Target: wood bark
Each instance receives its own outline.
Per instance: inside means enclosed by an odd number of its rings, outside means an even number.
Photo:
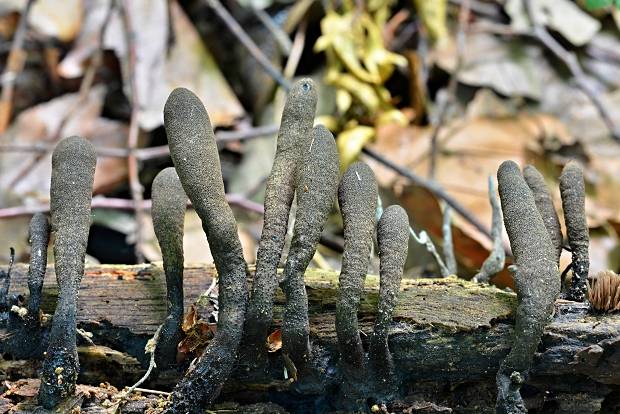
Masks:
[[[494,412],[495,394],[495,375],[502,359],[509,351],[513,334],[513,315],[516,305],[516,295],[493,287],[453,278],[403,280],[389,340],[404,398],[392,407],[393,412],[450,412],[473,413]],[[531,412],[572,413],[617,412],[620,402],[620,314],[593,314],[586,304],[557,300],[553,319],[546,329],[527,382],[521,391]],[[78,303],[78,327],[92,334],[94,345],[80,344],[81,383],[98,385],[104,381],[118,387],[130,385],[145,371],[149,357],[143,348],[165,317],[165,278],[160,264],[137,266],[117,266],[105,265],[88,267],[82,281]],[[239,361],[235,378],[227,383],[220,400],[242,403],[265,401],[278,404],[290,412],[336,412],[339,379],[338,348],[334,325],[338,273],[309,269],[305,277],[308,294],[311,335],[315,357],[320,359],[326,378],[324,395],[302,395],[282,377],[284,364],[280,352],[270,353],[275,375],[273,381],[264,384],[244,377],[243,361]],[[0,329],[0,354],[0,379],[36,378],[39,361],[11,360],[10,342]],[[212,265],[186,265],[185,274],[185,305],[187,310],[210,285],[215,272]],[[365,348],[374,321],[378,294],[378,277],[370,275],[367,279],[358,317]],[[43,287],[42,310],[47,314],[53,314],[57,290],[53,268],[49,266]],[[145,387],[169,390],[183,373],[179,371],[166,371],[153,378]],[[15,265],[11,280],[11,292],[27,296],[26,265]],[[283,294],[278,289],[272,331],[279,328],[283,311]],[[208,314],[212,305],[196,304],[201,314]]]

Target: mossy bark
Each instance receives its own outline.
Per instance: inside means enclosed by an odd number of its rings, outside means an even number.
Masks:
[[[394,319],[389,330],[389,345],[397,371],[397,379],[404,396],[451,407],[457,413],[493,413],[495,403],[495,374],[511,346],[516,305],[516,295],[489,286],[452,278],[438,279],[403,280]],[[620,385],[620,314],[589,314],[586,304],[558,300],[552,322],[546,327],[526,384],[524,400],[531,413],[610,412],[618,403],[617,395]],[[161,264],[146,266],[99,266],[86,268],[78,301],[78,326],[92,333],[94,343],[115,350],[103,352],[87,352],[85,347],[78,348],[82,368],[78,382],[98,385],[107,378],[115,386],[131,385],[145,370],[150,355],[144,353],[144,344],[166,317],[165,277]],[[305,276],[310,316],[310,337],[314,347],[321,350],[325,363],[325,375],[334,387],[339,381],[337,366],[339,357],[335,326],[335,308],[338,295],[338,273],[308,269]],[[320,396],[300,396],[289,391],[283,379],[267,384],[236,377],[226,383],[219,401],[247,402],[261,400],[275,401],[291,412],[331,412],[333,387]],[[379,290],[379,278],[369,274],[360,303],[359,322],[365,347],[373,329]],[[215,270],[212,265],[189,264],[185,267],[186,309],[211,285]],[[35,376],[36,362],[0,361],[0,379],[12,379]],[[57,294],[53,267],[48,267],[43,289],[42,310],[47,313],[53,311]],[[11,292],[27,295],[27,265],[16,264],[13,271]],[[143,387],[170,390],[181,376],[182,372],[165,372]],[[280,327],[284,304],[284,296],[278,288],[271,331]],[[270,355],[271,363],[282,374],[282,360],[279,352]],[[0,353],[9,353],[6,342],[0,340]],[[116,367],[112,372],[103,367]]]

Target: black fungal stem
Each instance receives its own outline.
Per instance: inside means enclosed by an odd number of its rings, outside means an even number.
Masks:
[[[339,345],[341,361],[345,378],[354,388],[365,376],[365,369],[364,352],[360,336],[357,317],[360,299],[364,287],[364,283],[368,268],[375,227],[375,216],[378,190],[374,174],[368,166],[361,162],[356,162],[349,167],[341,179],[338,191],[338,198],[344,226],[344,253],[342,259],[342,266],[339,278],[339,293],[336,309],[336,329]]]
[[[316,90],[311,79],[303,79],[295,83],[289,94],[283,111],[280,130],[278,135],[276,152],[271,172],[267,181],[264,204],[265,208],[263,229],[257,253],[256,268],[245,324],[240,359],[251,371],[256,371],[259,366],[263,372],[267,362],[266,338],[273,319],[273,303],[277,281],[277,267],[280,261],[285,241],[290,210],[295,192],[295,180],[296,172],[302,161],[302,149],[309,146],[317,99]]]
[[[84,273],[84,262],[91,218],[90,209],[96,160],[95,150],[90,142],[80,137],[70,137],[61,141],[55,149],[52,158],[52,172],[50,192],[51,208],[51,225],[55,240],[54,250],[56,274],[59,287],[59,295],[50,335],[50,340],[43,364],[39,394],[39,403],[45,408],[50,409],[58,405],[61,401],[74,393],[79,367],[76,344],[76,327],[77,297],[81,280]]]
[[[545,327],[549,321],[553,311],[554,303],[560,289],[560,277],[556,259],[556,249],[552,242],[542,217],[535,203],[534,196],[516,164],[510,160],[502,163],[498,171],[499,190],[505,225],[510,241],[516,264],[516,271],[514,275],[518,302],[513,343],[510,351],[502,363],[496,377],[498,392],[496,407],[497,413],[515,414],[527,412],[519,390],[525,381],[535,353]]]
[[[156,363],[159,369],[172,365],[176,362],[177,346],[183,337],[182,325],[184,312],[183,275],[184,260],[183,255],[183,243],[184,221],[187,198],[174,167],[168,167],[160,172],[154,179],[152,189],[152,216],[154,229],[162,253],[167,289],[167,316],[160,331],[154,353]]]
[[[334,203],[337,190],[339,167],[338,155],[334,138],[326,128],[320,125],[313,129],[311,145],[305,151],[303,165],[298,172],[296,180],[297,210],[293,237],[285,266],[281,285],[286,297],[286,302],[282,324],[282,332],[283,350],[294,363],[299,376],[302,380],[311,375],[310,364],[310,352],[308,310],[307,294],[304,282],[304,273],[313,256],[320,238],[322,229]]]
[[[209,243],[219,277],[219,315],[216,334],[200,357],[174,389],[168,413],[195,413],[202,412],[201,408],[212,402],[219,394],[221,388],[233,369],[241,339],[248,296],[247,287],[247,266],[245,262],[234,216],[230,207],[226,201],[218,151],[208,114],[199,98],[187,89],[177,88],[169,96],[164,109],[164,122],[173,162],[184,190],[190,199],[201,221]]]
[[[568,299],[581,302],[585,300],[587,289],[586,284],[589,272],[589,237],[588,228],[585,211],[585,184],[581,167],[576,161],[571,161],[564,168],[560,177],[560,189],[564,214],[565,223],[567,231],[567,237],[572,253],[572,275],[571,284],[566,295]]]
[[[47,266],[47,252],[50,228],[47,216],[41,213],[37,213],[31,218],[29,229],[29,239],[31,247],[31,251],[30,264],[28,274],[28,280],[29,294],[28,311],[29,319],[34,323],[39,324],[39,316],[40,309],[42,288]]]
[[[10,309],[9,301],[10,280],[10,276],[13,264],[14,263],[15,251],[13,247],[10,247],[10,255],[8,267],[7,271],[0,271],[0,279],[1,283],[0,288],[0,313],[7,313]]]
[[[551,239],[556,253],[556,258],[558,265],[562,249],[563,239],[559,219],[549,190],[541,173],[533,165],[527,165],[523,170],[524,179],[533,193],[536,205]]]
[[[380,266],[380,285],[378,309],[373,333],[370,340],[369,359],[377,395],[381,398],[388,398],[395,395],[396,390],[394,364],[388,346],[388,329],[391,322],[396,305],[405,263],[408,251],[409,221],[406,211],[400,206],[394,205],[385,209],[377,226],[377,239],[379,248]]]

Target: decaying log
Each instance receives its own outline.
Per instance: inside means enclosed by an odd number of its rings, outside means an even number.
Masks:
[[[495,373],[510,348],[516,295],[489,286],[452,278],[438,279],[404,280],[389,339],[400,384],[409,406],[437,407],[422,412],[443,412],[441,406],[465,413],[495,412]],[[620,403],[620,314],[591,314],[586,304],[558,300],[553,321],[546,329],[529,378],[521,392],[531,412],[566,413],[615,412]],[[92,334],[92,340],[97,346],[80,346],[81,375],[78,382],[97,385],[104,380],[118,387],[129,385],[143,372],[149,360],[143,349],[146,342],[165,318],[165,278],[160,264],[139,266],[97,266],[88,268],[82,281],[78,303],[78,326]],[[335,306],[337,298],[337,273],[309,269],[306,274],[313,353],[320,358],[331,390],[339,384],[338,348],[335,330]],[[243,379],[243,361],[239,361],[236,378],[227,383],[220,400],[241,402],[272,401],[292,412],[331,412],[333,405],[329,394],[320,397],[297,395],[282,375],[271,384],[257,384]],[[187,265],[185,272],[185,305],[187,310],[209,286],[215,271],[211,265]],[[364,294],[360,303],[359,323],[365,348],[373,325],[378,293],[378,277],[368,275]],[[36,378],[37,361],[9,361],[8,340],[0,341],[0,353],[6,356],[0,362],[0,379]],[[53,266],[49,267],[43,287],[42,311],[52,314],[57,290]],[[12,275],[11,292],[27,295],[27,265],[15,265]],[[180,376],[181,372],[164,372],[143,386],[169,391]],[[283,311],[283,294],[278,289],[272,331],[279,327]],[[283,371],[280,352],[271,353],[275,376]]]

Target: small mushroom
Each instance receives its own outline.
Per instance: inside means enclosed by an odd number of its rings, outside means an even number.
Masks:
[[[293,362],[300,377],[310,373],[310,351],[307,291],[304,282],[304,273],[314,254],[325,222],[333,206],[337,190],[339,167],[338,154],[333,136],[324,126],[318,125],[313,129],[311,143],[305,150],[303,165],[298,172],[296,180],[297,210],[293,236],[281,283],[286,299],[282,327],[283,350]]]
[[[612,271],[608,270],[606,271],[601,271],[589,280],[588,287],[588,300],[592,308],[602,312],[613,312],[620,311],[620,276]]]
[[[394,365],[388,346],[388,329],[393,317],[394,310],[396,305],[408,249],[409,231],[409,221],[406,211],[398,205],[392,205],[385,209],[377,225],[377,237],[380,261],[380,288],[377,315],[372,335],[370,339],[369,359],[372,376],[376,385],[378,395],[384,397],[393,395],[396,387],[394,383],[395,378]]]
[[[79,287],[84,271],[84,262],[91,218],[91,204],[96,158],[95,150],[90,142],[82,138],[73,136],[62,140],[55,148],[52,158],[52,172],[50,194],[51,226],[55,239],[54,250],[56,274],[59,287],[59,295],[50,333],[49,344],[42,367],[39,395],[39,403],[48,409],[55,407],[64,399],[74,393],[79,369],[79,364],[76,345],[76,326],[77,298]]]
[[[367,272],[375,229],[377,197],[377,185],[374,174],[370,168],[363,162],[356,162],[349,167],[341,179],[338,191],[339,204],[343,219],[344,233],[344,251],[341,272],[339,278],[339,294],[336,307],[336,329],[344,375],[352,383],[358,382],[365,377],[364,351],[359,333],[357,314]]]
[[[523,170],[524,179],[534,195],[534,199],[539,212],[542,217],[556,252],[556,260],[558,264],[562,250],[563,239],[559,219],[551,195],[543,177],[537,169],[531,165],[527,165]]]
[[[273,317],[273,303],[277,282],[277,267],[280,261],[285,241],[290,210],[295,192],[295,179],[296,171],[301,163],[302,149],[309,145],[317,100],[316,89],[311,79],[301,79],[295,83],[288,96],[283,112],[274,162],[266,186],[264,206],[265,206],[263,229],[257,252],[256,270],[252,286],[252,294],[249,301],[244,330],[244,338],[242,342],[243,363],[249,366],[252,370],[260,366],[264,368],[267,360],[267,351],[265,343]]]
[[[588,228],[585,211],[585,187],[582,168],[577,162],[571,161],[564,168],[560,177],[560,189],[565,222],[567,233],[568,243],[571,249],[572,257],[572,275],[571,284],[568,290],[567,295],[568,299],[581,302],[585,299],[587,291],[586,285],[589,272],[589,237]]]
[[[162,368],[176,363],[177,347],[183,336],[182,326],[184,309],[183,302],[183,272],[184,268],[183,243],[184,220],[187,201],[187,197],[176,172],[172,166],[163,170],[155,177],[152,187],[152,216],[155,233],[162,253],[167,289],[167,315],[160,332],[155,350],[155,359],[157,366]]]
[[[201,220],[213,256],[219,279],[219,315],[216,334],[198,360],[175,387],[168,413],[200,412],[202,407],[210,403],[218,396],[222,386],[230,374],[236,361],[239,344],[241,339],[248,294],[247,289],[247,266],[244,260],[236,223],[232,210],[226,201],[218,151],[208,114],[199,98],[187,89],[177,88],[170,95],[164,107],[164,122],[172,159],[184,190]]]
[[[498,391],[496,409],[498,413],[514,414],[527,412],[520,394],[520,389],[525,380],[545,327],[548,323],[552,314],[555,300],[560,291],[560,277],[556,257],[556,250],[542,217],[536,205],[533,193],[528,186],[517,164],[511,161],[506,161],[499,166],[498,174],[499,191],[505,224],[516,264],[514,276],[518,302],[513,342],[510,352],[502,362],[496,377]]]

